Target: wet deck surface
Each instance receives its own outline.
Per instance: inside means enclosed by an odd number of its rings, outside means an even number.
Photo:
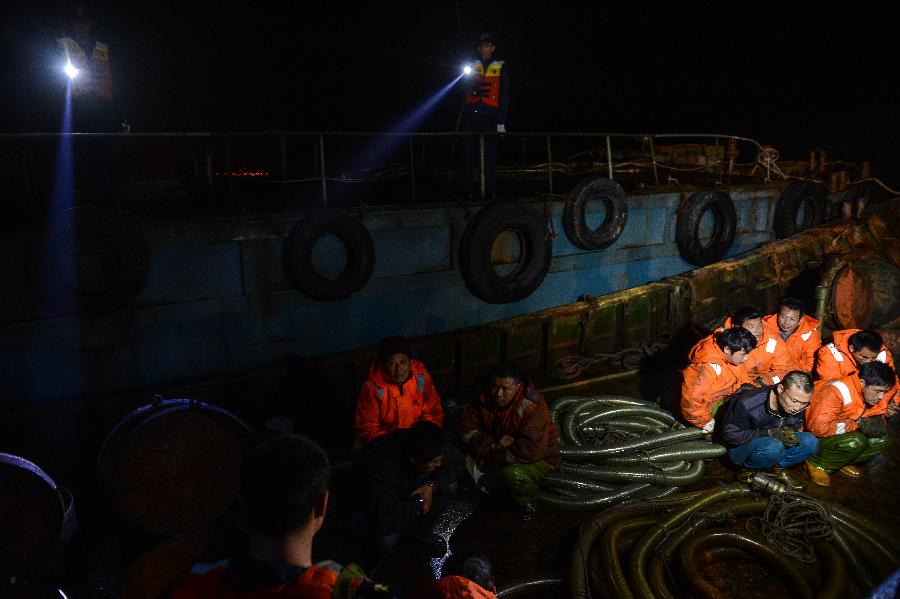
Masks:
[[[494,565],[499,589],[516,582],[539,578],[564,578],[568,566],[571,548],[580,525],[598,512],[564,512],[541,506],[536,519],[529,522],[518,521],[511,509],[482,502],[473,514],[458,527],[451,539],[451,550],[479,553],[488,557]],[[896,417],[889,427],[895,443],[884,453],[863,466],[864,476],[856,479],[837,473],[832,476],[832,484],[829,488],[818,487],[810,482],[802,465],[788,471],[794,478],[804,483],[804,492],[818,500],[840,504],[867,516],[883,526],[893,537],[900,538],[900,514],[896,498],[900,496],[900,421]],[[790,597],[786,588],[751,563],[731,562],[727,568],[714,566],[707,573],[711,580],[727,586],[731,597]],[[433,576],[429,560],[417,554],[415,549],[401,544],[389,555],[378,574],[379,580],[401,584],[406,588],[413,588]],[[628,377],[605,381],[591,391],[579,390],[578,394],[603,393],[641,397],[640,389],[656,388],[663,379],[657,378],[651,385],[636,374]],[[724,459],[707,461],[702,480],[684,490],[713,488],[724,482],[733,482],[736,474]],[[566,594],[562,590],[531,595],[537,597],[560,597]],[[646,395],[642,399],[656,400]]]

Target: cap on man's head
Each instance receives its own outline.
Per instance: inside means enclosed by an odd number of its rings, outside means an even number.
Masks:
[[[74,22],[85,22],[92,21],[89,8],[85,4],[77,3],[72,6],[72,10],[69,14],[69,19]]]
[[[479,38],[477,45],[494,45],[494,36],[489,33],[482,33]]]
[[[412,348],[408,340],[403,337],[396,336],[394,337],[388,337],[381,340],[378,345],[378,350],[379,358],[382,362],[386,362],[391,356],[398,354],[404,354],[412,358]]]

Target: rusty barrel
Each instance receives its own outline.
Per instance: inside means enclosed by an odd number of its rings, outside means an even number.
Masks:
[[[59,486],[39,467],[25,458],[0,452],[0,571],[11,576],[19,576],[27,572],[35,572],[65,544],[71,537],[75,521],[74,512],[74,499],[69,491]]]
[[[188,398],[155,401],[131,412],[114,427],[105,440],[98,461],[98,479],[107,497],[124,517],[142,529],[155,534],[172,535],[199,530],[213,523],[230,509],[238,495],[240,470],[245,454],[254,444],[253,434],[241,420],[226,410]]]
[[[829,308],[835,324],[839,329],[857,328],[864,329],[888,323],[900,316],[900,269],[881,257],[842,263],[835,265],[836,272],[826,274],[824,281],[831,280]]]

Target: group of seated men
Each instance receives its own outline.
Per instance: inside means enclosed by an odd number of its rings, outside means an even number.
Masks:
[[[728,448],[728,458],[737,466],[750,470],[767,470],[786,478],[783,469],[804,462],[811,480],[822,487],[830,485],[830,474],[839,471],[854,478],[863,474],[857,465],[885,450],[890,443],[886,419],[898,411],[900,396],[892,356],[875,330],[835,330],[832,342],[822,346],[818,321],[807,314],[803,301],[785,297],[778,305],[774,314],[765,315],[751,306],[740,309],[724,322],[724,327],[698,342],[689,355],[690,363],[683,371],[681,406],[684,419],[708,433]]]
[[[560,463],[559,435],[543,396],[537,392],[527,376],[513,364],[500,364],[489,374],[479,396],[459,411],[457,422],[448,434],[441,399],[425,366],[415,358],[408,340],[393,336],[380,342],[377,357],[361,389],[354,414],[358,445],[353,457],[351,504],[347,524],[354,537],[364,541],[355,563],[344,568],[333,562],[312,563],[312,539],[323,523],[328,502],[328,457],[316,443],[300,435],[285,435],[268,440],[256,449],[242,468],[241,502],[252,537],[248,557],[209,567],[200,565],[175,588],[174,599],[201,597],[245,598],[282,595],[312,597],[394,597],[398,589],[373,583],[364,574],[375,570],[402,537],[433,557],[446,555],[446,539],[432,533],[436,521],[457,492],[467,469],[475,488],[509,502],[521,520],[533,519],[540,480]],[[442,569],[443,576],[408,595],[416,599],[467,597],[489,599],[496,596],[490,562],[480,555],[451,555]]]

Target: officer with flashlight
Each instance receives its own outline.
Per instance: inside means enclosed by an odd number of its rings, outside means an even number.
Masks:
[[[494,59],[495,48],[493,35],[485,33],[480,36],[477,46],[479,57],[469,68],[467,92],[464,101],[462,112],[461,130],[465,132],[504,133],[509,103],[509,68],[505,61]],[[465,197],[471,197],[473,182],[479,180],[480,166],[480,145],[478,136],[465,136],[462,141],[461,153],[462,169],[462,190]],[[494,196],[496,188],[497,135],[485,135],[484,140],[484,170],[485,192],[489,197]]]
[[[57,44],[62,52],[61,59],[64,71],[71,81],[71,88],[73,103],[74,129],[82,131],[105,132],[117,129],[111,109],[113,104],[113,90],[108,45],[96,39],[94,32],[94,22],[84,5],[76,5],[68,17],[68,34],[57,39]]]

